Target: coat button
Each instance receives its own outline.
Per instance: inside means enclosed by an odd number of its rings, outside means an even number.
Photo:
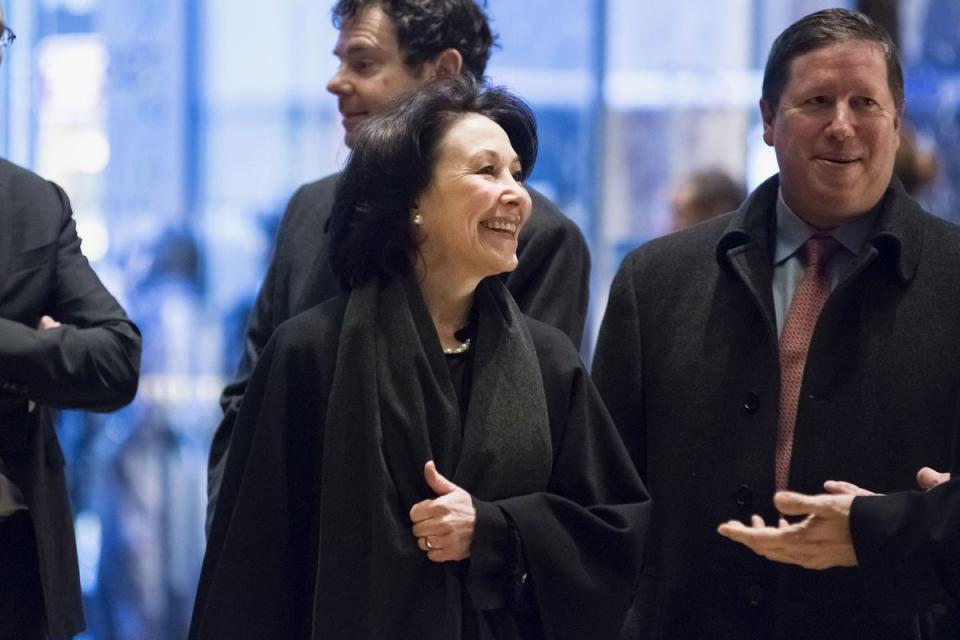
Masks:
[[[749,508],[752,506],[753,496],[752,488],[747,485],[741,485],[732,493],[732,497],[737,506],[744,508]]]
[[[759,606],[763,603],[765,595],[763,588],[759,585],[754,584],[747,588],[747,599],[748,603],[751,607],[755,607]]]
[[[752,414],[756,412],[759,407],[759,395],[752,391],[750,391],[745,394],[743,401],[743,407],[747,413]]]

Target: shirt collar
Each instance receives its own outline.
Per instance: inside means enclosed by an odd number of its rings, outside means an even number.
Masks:
[[[779,265],[795,254],[812,235],[823,232],[811,226],[793,212],[783,199],[782,190],[778,190],[776,209],[776,240],[774,264]],[[876,207],[866,214],[832,229],[826,232],[836,240],[853,255],[858,255],[866,242],[875,222],[877,211]]]

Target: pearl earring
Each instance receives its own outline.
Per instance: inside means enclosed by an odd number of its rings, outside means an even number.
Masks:
[[[413,224],[417,225],[421,225],[423,221],[421,214],[417,213],[413,218],[412,220]]]

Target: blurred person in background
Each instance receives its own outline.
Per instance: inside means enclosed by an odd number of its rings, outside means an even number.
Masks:
[[[387,103],[437,77],[464,74],[481,81],[495,40],[482,7],[474,0],[340,0],[333,8],[334,23],[340,32],[334,53],[341,63],[326,88],[337,97],[348,147],[358,126],[382,109]],[[328,235],[325,231],[339,173],[302,186],[292,198],[283,217],[267,273],[247,324],[243,356],[235,380],[226,387],[220,401],[225,414],[213,437],[210,454],[208,492],[208,524],[217,500],[218,487],[236,416],[248,379],[267,341],[279,324],[297,313],[339,294],[341,290],[329,267]],[[582,338],[588,305],[590,256],[581,231],[543,196],[531,188],[533,215],[519,238],[519,266],[503,278],[522,312],[562,329],[578,347]]]
[[[672,208],[672,230],[677,231],[700,223],[722,214],[736,210],[746,197],[745,187],[736,181],[724,171],[720,169],[705,169],[691,174],[681,181],[674,189],[671,200]]]
[[[58,186],[0,158],[0,639],[13,640],[72,637],[85,629],[72,517],[64,474],[64,459],[53,424],[53,410],[68,408],[110,412],[130,402],[137,389],[141,339],[137,329],[98,278],[84,257],[67,197]],[[0,6],[0,45],[7,47],[15,35],[5,26]]]
[[[650,501],[568,335],[523,314],[497,274],[517,268],[519,237],[533,207],[523,183],[536,160],[536,127],[529,108],[505,90],[480,88],[471,76],[448,76],[408,96],[396,109],[355,129],[352,155],[337,188],[330,225],[330,265],[346,292],[285,321],[270,339],[254,371],[238,415],[204,561],[191,630],[192,639],[357,638],[441,640],[617,638],[634,595]]]
[[[934,183],[938,173],[938,161],[935,153],[929,150],[923,149],[919,146],[915,129],[905,121],[901,127],[901,137],[900,146],[897,151],[894,168],[894,174],[902,181],[905,191],[916,198]]]

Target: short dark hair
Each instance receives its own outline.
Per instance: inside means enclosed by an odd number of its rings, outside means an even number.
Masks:
[[[862,13],[846,9],[832,8],[812,13],[789,26],[773,43],[765,66],[762,89],[762,97],[772,108],[776,108],[789,80],[790,65],[793,59],[811,51],[834,44],[858,40],[876,43],[882,50],[887,65],[887,81],[898,113],[902,113],[904,105],[904,85],[902,68],[897,48],[887,31]]]
[[[532,171],[537,152],[536,122],[530,108],[520,99],[504,88],[484,86],[471,76],[462,74],[456,77],[442,77],[403,97],[380,115],[370,118],[359,127],[349,160],[337,184],[329,226],[329,258],[332,269],[345,291],[357,288],[378,277],[402,276],[410,271],[418,248],[418,238],[411,220],[411,210],[432,177],[441,140],[452,124],[465,115],[474,114],[485,116],[503,128],[520,160],[522,180]]]
[[[488,18],[482,6],[475,0],[338,0],[332,11],[334,27],[340,29],[344,21],[351,20],[366,7],[379,6],[393,20],[404,62],[409,68],[417,69],[425,62],[433,59],[448,48],[457,49],[463,58],[464,70],[470,73],[478,80],[483,79],[491,48],[495,45],[496,36],[491,31]]]

